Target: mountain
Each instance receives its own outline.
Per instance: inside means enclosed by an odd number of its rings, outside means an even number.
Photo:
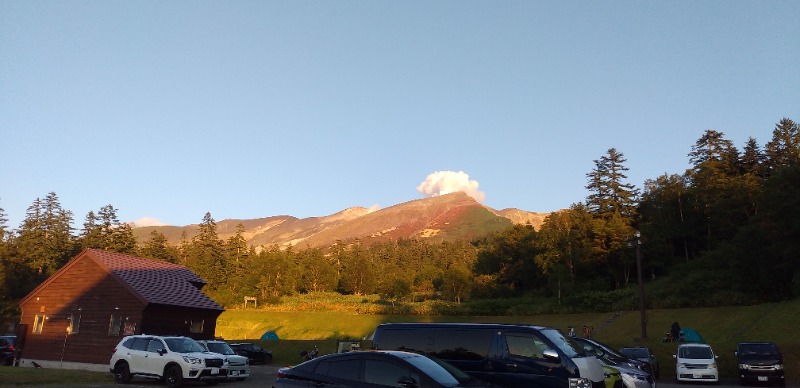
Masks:
[[[358,239],[367,244],[402,239],[426,239],[438,242],[471,239],[508,228],[513,224],[531,224],[538,230],[548,213],[536,213],[515,209],[496,210],[480,204],[462,191],[445,195],[410,201],[375,211],[360,207],[352,207],[328,216],[305,218],[301,219],[287,215],[245,220],[231,219],[217,222],[217,234],[223,240],[235,235],[239,223],[244,227],[243,237],[253,246],[271,245],[307,247],[323,247],[332,245],[338,241],[349,242]],[[171,244],[178,244],[185,234],[187,241],[197,234],[198,224],[183,226],[159,226],[137,227],[132,230],[139,241],[147,240],[153,230],[162,233]]]

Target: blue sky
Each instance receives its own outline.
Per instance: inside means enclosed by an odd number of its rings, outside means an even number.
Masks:
[[[686,170],[690,148],[706,129],[720,130],[740,149],[751,135],[763,146],[782,117],[800,120],[800,1],[60,1],[0,1],[0,206],[7,213],[9,228],[17,229],[32,201],[55,191],[79,228],[88,212],[112,204],[123,222],[150,217],[172,225],[199,223],[207,211],[217,220],[290,215],[303,218],[328,215],[352,206],[384,207],[424,197],[463,183],[489,207],[548,212],[586,200],[586,175],[612,146],[625,155],[630,183],[640,187],[645,180]]]

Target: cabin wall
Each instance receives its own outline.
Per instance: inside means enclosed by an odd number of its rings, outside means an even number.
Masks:
[[[21,350],[21,357],[31,359],[93,363],[108,363],[114,348],[123,336],[125,327],[135,327],[140,320],[144,304],[127,289],[92,260],[85,257],[81,257],[65,271],[50,279],[46,287],[42,288],[21,306],[22,312],[19,322],[27,325],[26,339]],[[119,324],[119,330],[111,331],[112,315]],[[41,331],[37,330],[36,315],[42,317]],[[67,331],[72,326],[72,332]]]

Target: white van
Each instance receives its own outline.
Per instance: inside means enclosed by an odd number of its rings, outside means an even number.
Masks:
[[[676,361],[676,377],[679,382],[693,381],[714,382],[719,382],[719,373],[716,361],[718,357],[714,353],[710,345],[701,343],[689,343],[678,346],[677,354],[673,355]]]

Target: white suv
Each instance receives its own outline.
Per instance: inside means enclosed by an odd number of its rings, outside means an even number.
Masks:
[[[225,357],[219,354],[208,352],[196,341],[188,337],[176,336],[135,335],[124,337],[116,347],[110,360],[110,369],[118,383],[128,383],[133,376],[138,376],[161,379],[166,382],[169,387],[179,387],[184,380],[195,381],[202,381],[210,383],[221,381],[227,378],[228,361]]]

